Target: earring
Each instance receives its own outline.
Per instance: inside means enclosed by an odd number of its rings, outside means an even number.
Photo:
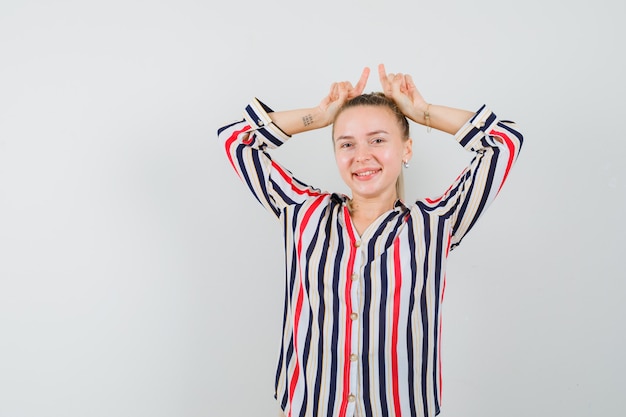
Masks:
[[[405,161],[402,161],[404,168],[409,168],[410,165],[409,164],[407,160],[403,160]]]

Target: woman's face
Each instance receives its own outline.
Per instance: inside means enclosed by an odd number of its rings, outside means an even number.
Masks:
[[[378,106],[357,106],[345,109],[336,119],[334,125],[334,143],[336,163],[344,181],[352,191],[353,198],[371,199],[396,197],[395,184],[402,168],[402,162],[409,160],[412,154],[412,143],[411,139],[404,140],[400,125],[391,109]]]

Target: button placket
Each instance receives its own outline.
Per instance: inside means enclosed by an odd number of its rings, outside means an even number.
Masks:
[[[354,247],[362,249],[356,251],[354,263],[353,265],[354,269],[350,277],[351,281],[350,293],[352,309],[349,316],[351,321],[352,330],[351,353],[349,357],[350,389],[347,399],[349,408],[355,407],[358,387],[359,364],[358,360],[359,356],[359,349],[361,333],[360,330],[361,327],[360,314],[362,306],[360,294],[360,282],[363,259],[365,258],[362,248],[363,244],[361,240],[355,240]]]

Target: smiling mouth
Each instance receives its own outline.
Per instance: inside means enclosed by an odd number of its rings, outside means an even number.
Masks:
[[[380,169],[375,169],[377,170],[370,170],[358,172],[355,172],[353,175],[358,178],[361,179],[365,179],[370,177],[380,172]]]

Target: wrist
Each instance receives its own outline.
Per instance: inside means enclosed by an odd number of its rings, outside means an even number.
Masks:
[[[327,110],[319,106],[307,110],[303,116],[302,121],[304,125],[307,129],[314,129],[323,128],[330,125],[333,121],[333,117]]]
[[[424,124],[427,128],[427,132],[430,132],[432,128],[431,125],[431,113],[430,115],[431,104],[427,103],[423,111],[422,116],[424,120]]]
[[[313,107],[307,110],[302,118],[302,123],[307,127],[311,129],[317,129],[328,126],[330,123],[327,116],[325,111],[319,107]]]
[[[418,124],[423,125],[427,127],[431,125],[432,118],[432,114],[433,104],[425,102],[423,105],[415,106],[412,110],[410,116],[408,113],[407,115],[411,120]]]

